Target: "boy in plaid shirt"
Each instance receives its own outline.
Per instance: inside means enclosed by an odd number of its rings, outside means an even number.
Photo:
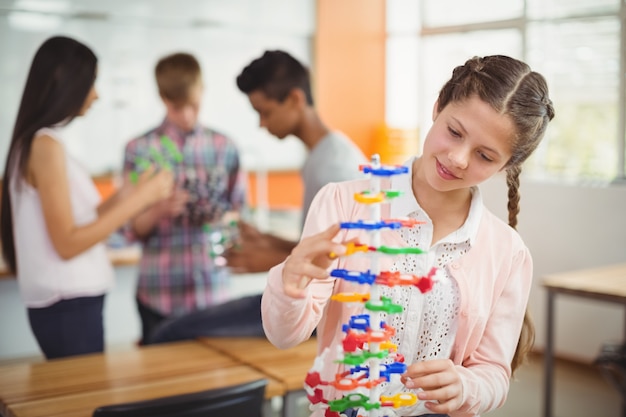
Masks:
[[[123,173],[125,177],[142,170],[142,163],[150,161],[173,170],[176,185],[172,196],[136,217],[129,226],[131,236],[141,242],[142,248],[136,299],[142,325],[142,343],[146,342],[155,328],[165,319],[176,317],[230,300],[229,277],[225,268],[215,264],[211,252],[206,225],[219,223],[226,212],[242,210],[245,198],[245,190],[238,149],[232,139],[200,124],[198,118],[203,91],[201,68],[195,57],[186,53],[175,53],[161,59],[156,65],[155,74],[160,96],[165,106],[166,114],[162,124],[130,142],[126,145]]]

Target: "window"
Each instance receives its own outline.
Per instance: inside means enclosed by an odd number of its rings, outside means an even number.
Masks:
[[[388,123],[401,120],[405,127],[420,127],[422,138],[430,125],[432,106],[441,85],[449,78],[452,68],[474,55],[503,54],[522,59],[547,78],[551,97],[555,105],[556,115],[543,142],[525,166],[525,174],[547,180],[608,182],[614,179],[624,179],[624,156],[626,105],[625,77],[626,46],[621,33],[626,31],[626,7],[618,0],[479,0],[470,3],[447,0],[424,0],[413,25],[409,28],[406,23],[406,15],[398,11],[411,0],[389,0],[388,34],[389,74],[394,74],[391,84],[413,86],[412,91],[418,99],[408,99],[409,91],[393,88],[388,95]],[[411,76],[404,70],[404,82],[398,82],[397,66],[412,68]],[[413,39],[411,51],[403,50],[399,45],[408,44]],[[417,50],[417,59],[406,57]],[[409,77],[417,78],[417,82],[410,83]]]

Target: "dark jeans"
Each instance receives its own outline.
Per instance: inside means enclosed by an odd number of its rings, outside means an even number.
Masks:
[[[143,345],[147,344],[156,328],[168,319],[163,315],[148,307],[144,304],[136,297],[136,302],[139,315],[141,322],[142,335],[139,344]]]
[[[45,357],[49,359],[100,352],[104,351],[104,334],[103,315],[104,295],[92,297],[82,297],[60,301],[48,307],[40,308],[28,308],[28,318],[33,333]]]
[[[149,344],[161,343],[182,340],[193,339],[199,337],[264,337],[264,333],[261,320],[261,294],[238,298],[237,299],[165,321],[155,330],[148,340]]]

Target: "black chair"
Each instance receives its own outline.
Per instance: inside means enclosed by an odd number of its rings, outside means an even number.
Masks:
[[[102,406],[94,410],[92,417],[224,417],[261,417],[267,380],[261,379],[255,381],[228,387],[187,394],[165,397],[142,401]]]
[[[598,368],[604,377],[621,395],[624,402],[626,402],[626,344],[609,342],[602,345],[599,356],[595,359],[594,364]]]

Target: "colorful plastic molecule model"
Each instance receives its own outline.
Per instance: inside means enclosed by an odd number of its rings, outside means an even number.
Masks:
[[[395,271],[380,271],[378,262],[371,261],[368,271],[356,271],[336,268],[330,272],[331,276],[361,285],[369,285],[369,292],[346,292],[332,295],[331,300],[343,302],[362,303],[365,313],[352,315],[347,323],[342,325],[343,337],[340,346],[335,346],[336,354],[328,347],[316,359],[312,370],[305,379],[305,388],[312,410],[324,409],[325,417],[342,417],[340,413],[349,409],[356,410],[359,417],[383,417],[396,414],[387,409],[411,406],[417,403],[417,396],[411,392],[400,392],[392,395],[387,391],[390,387],[379,386],[406,372],[407,366],[404,362],[404,356],[397,351],[398,347],[392,340],[396,332],[395,328],[386,324],[381,313],[396,314],[403,311],[403,306],[393,302],[392,298],[384,296],[378,287],[414,286],[424,293],[431,290],[436,280],[437,269],[433,268],[423,276]],[[381,230],[388,229],[410,228],[425,222],[410,218],[394,219],[381,219],[381,211],[377,206],[401,195],[400,191],[380,189],[383,183],[379,178],[408,173],[408,166],[381,166],[378,154],[371,158],[372,164],[359,166],[362,172],[370,175],[370,189],[354,194],[354,200],[359,203],[370,205],[372,219],[351,221],[339,223],[342,229],[354,229],[366,231],[370,239],[370,245],[352,241],[344,243],[346,249],[342,257],[358,254],[376,259],[381,254],[393,256],[410,256],[426,254],[425,250],[415,247],[393,247],[381,245]],[[320,372],[329,359],[340,365],[333,381],[322,380]],[[339,400],[333,389],[344,393]],[[332,400],[325,398],[324,393],[332,394]],[[339,255],[331,253],[331,259]],[[368,388],[370,397],[364,394]]]

